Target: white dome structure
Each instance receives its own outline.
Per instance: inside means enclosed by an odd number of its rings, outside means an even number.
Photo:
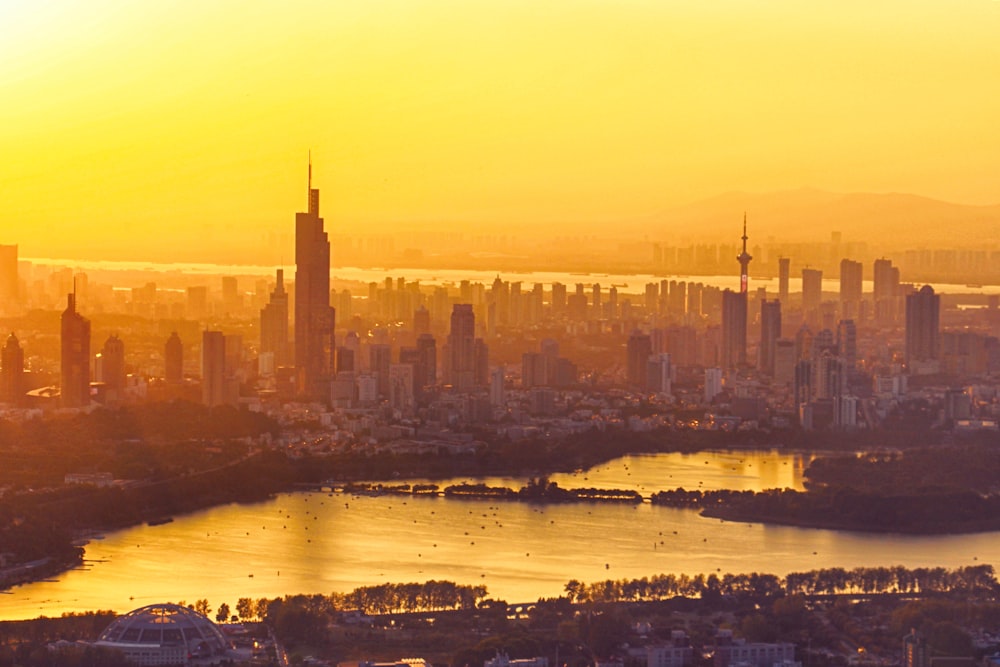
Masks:
[[[131,661],[139,665],[185,665],[197,660],[226,655],[229,643],[219,629],[209,618],[184,606],[168,603],[162,603],[139,608],[119,617],[108,626],[100,636],[95,645],[119,650]]]

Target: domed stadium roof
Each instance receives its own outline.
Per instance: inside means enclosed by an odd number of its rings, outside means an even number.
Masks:
[[[95,644],[119,649],[136,662],[147,665],[187,663],[191,657],[206,657],[224,654],[228,648],[228,642],[217,626],[207,617],[184,606],[168,603],[150,605],[134,610],[118,618],[109,625],[100,636]]]

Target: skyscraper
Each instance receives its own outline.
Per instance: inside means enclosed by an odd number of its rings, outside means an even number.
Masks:
[[[840,265],[840,297],[842,318],[849,319],[856,317],[859,312],[862,295],[863,266],[861,262],[843,259]]]
[[[90,404],[89,386],[90,382],[90,321],[76,311],[76,293],[69,293],[67,307],[61,317],[61,403],[63,407],[82,407]]]
[[[308,186],[308,211],[296,213],[295,344],[295,363],[298,394],[313,400],[328,401],[330,362],[336,314],[330,304],[330,246],[323,219],[319,215],[319,190],[311,188],[311,164],[310,160]]]
[[[773,377],[775,368],[775,348],[777,340],[781,337],[781,300],[769,301],[765,299],[761,301],[760,327],[761,327],[758,355],[758,368],[764,373]]]
[[[226,347],[224,334],[220,331],[207,331],[203,332],[201,356],[202,394],[203,403],[208,406],[216,406],[225,404],[227,396],[226,387],[227,382],[226,363]]]
[[[822,270],[804,268],[802,271],[802,307],[804,318],[808,321],[814,320],[822,299]]]
[[[450,376],[448,380],[455,390],[463,391],[475,387],[476,373],[476,362],[475,316],[472,304],[454,304],[450,324],[448,339]]]
[[[10,313],[18,302],[18,245],[0,245],[0,313],[5,312]]]
[[[627,382],[630,386],[645,388],[647,376],[647,363],[652,351],[651,337],[636,329],[631,334],[627,342],[627,362],[626,366]]]
[[[106,341],[95,365],[95,375],[98,382],[104,383],[106,399],[111,402],[118,401],[122,399],[126,384],[125,349],[123,341],[116,335],[112,335]]]
[[[898,268],[893,266],[890,259],[875,259],[873,274],[873,294],[875,319],[879,324],[886,325],[892,324],[897,318],[897,307],[896,302],[899,289],[900,276]]]
[[[786,304],[788,304],[790,265],[790,259],[782,256],[779,260],[779,300]]]
[[[15,334],[11,332],[2,350],[2,357],[0,357],[0,401],[15,403],[20,401],[24,393],[24,381],[23,377],[24,359],[23,351]]]
[[[747,296],[745,292],[737,293],[727,289],[722,292],[722,342],[721,359],[723,370],[729,370],[746,364],[747,320]]]
[[[908,365],[916,361],[939,360],[940,344],[939,315],[940,307],[940,296],[936,294],[930,285],[925,285],[917,292],[906,296],[906,327],[905,331],[906,351],[906,361]]]
[[[164,376],[167,383],[180,383],[183,378],[183,345],[178,333],[174,331],[166,342],[164,351],[165,367],[165,371]]]
[[[276,269],[276,288],[271,292],[269,301],[260,312],[260,354],[273,354],[273,367],[284,366],[288,364],[288,296],[283,283],[283,269]]]

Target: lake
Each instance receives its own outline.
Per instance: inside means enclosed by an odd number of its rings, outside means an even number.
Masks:
[[[0,620],[100,609],[122,612],[153,602],[208,600],[214,609],[226,601],[232,608],[239,597],[278,597],[286,594],[346,592],[363,585],[443,579],[487,586],[492,597],[520,603],[562,594],[565,582],[641,577],[658,573],[765,572],[777,574],[817,568],[889,565],[954,567],[1000,561],[1000,540],[996,533],[952,536],[881,535],[730,522],[700,517],[696,511],[655,506],[584,503],[546,506],[437,497],[369,496],[306,492],[282,494],[259,504],[222,506],[183,516],[161,526],[141,526],[110,533],[86,546],[86,567],[0,595]],[[810,457],[795,453],[770,451],[626,456],[588,471],[550,476],[562,486],[633,488],[646,495],[665,488],[801,488],[802,472]],[[486,479],[488,483],[518,486],[526,480]]]

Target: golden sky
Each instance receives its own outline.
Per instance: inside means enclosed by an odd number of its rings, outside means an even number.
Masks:
[[[70,0],[1,0],[0,16],[0,242],[20,243],[22,256],[111,256],[128,247],[139,258],[196,243],[225,244],[235,236],[266,248],[267,232],[287,232],[305,203],[306,153],[311,149],[327,229],[391,230],[397,225],[469,225],[476,230],[502,224],[610,223],[644,216],[727,191],[774,191],[808,186],[838,191],[909,192],[971,204],[1000,203],[1000,1],[808,0],[672,2],[665,0],[318,0],[314,2]]]

